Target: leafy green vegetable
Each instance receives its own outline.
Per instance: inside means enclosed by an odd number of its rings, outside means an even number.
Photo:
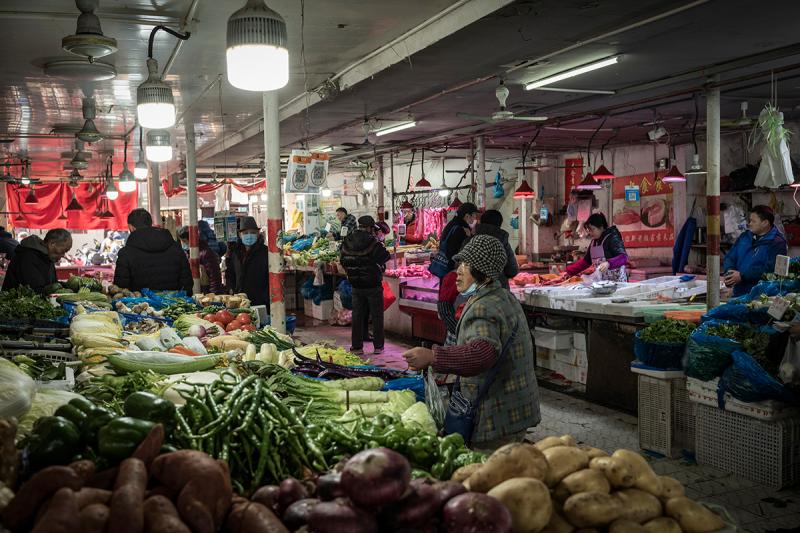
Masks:
[[[671,319],[665,319],[653,323],[642,330],[640,337],[644,342],[667,343],[681,344],[686,342],[689,336],[696,327],[693,323]]]
[[[433,435],[436,435],[438,431],[436,424],[424,402],[417,402],[401,414],[401,421],[408,427],[412,427],[416,426],[426,433]]]
[[[50,304],[49,300],[38,294],[28,287],[21,286],[16,288],[0,292],[0,317],[8,319],[24,319],[31,320],[42,319],[44,320],[58,318],[64,314],[63,310]]]
[[[179,301],[169,305],[162,310],[164,316],[174,320],[178,319],[181,315],[186,314],[196,313],[202,308],[192,303],[183,301]]]

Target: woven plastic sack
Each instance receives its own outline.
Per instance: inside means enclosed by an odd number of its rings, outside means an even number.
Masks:
[[[636,332],[634,342],[634,352],[636,359],[648,366],[656,368],[667,369],[681,369],[682,361],[686,347],[686,343],[669,343],[649,342],[641,339],[641,330]]]
[[[435,379],[435,374],[430,368],[425,371],[425,402],[431,414],[439,429],[443,428],[446,411],[440,390]]]
[[[744,402],[753,402],[771,399],[789,403],[795,401],[793,395],[778,381],[761,367],[749,354],[738,350],[732,353],[733,364],[726,369],[720,381],[720,391],[729,393],[735,398]]]
[[[725,323],[721,321],[711,320],[702,325],[691,334],[687,342],[684,366],[687,376],[704,381],[708,381],[720,376],[730,363],[733,352],[741,349],[741,344],[731,339],[706,334],[709,327]]]

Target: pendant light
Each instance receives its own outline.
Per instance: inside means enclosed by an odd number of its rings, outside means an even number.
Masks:
[[[286,22],[279,14],[268,7],[263,0],[247,0],[244,7],[233,13],[228,20],[227,29],[226,63],[228,80],[236,88],[252,91],[270,91],[280,89],[289,82],[289,58]]]
[[[455,198],[450,205],[446,208],[450,211],[456,211],[462,204],[457,194],[456,194]]]
[[[529,185],[526,179],[523,179],[520,185],[513,194],[514,198],[530,198],[535,196],[535,193]]]
[[[96,109],[94,100],[90,97],[83,98],[82,111],[85,122],[80,131],[76,133],[76,138],[84,142],[93,143],[103,140],[103,135],[99,132],[93,120],[96,118]]]
[[[442,186],[438,193],[440,197],[445,199],[449,197],[452,191],[447,188],[446,181],[445,160],[443,157],[441,161],[442,167]]]
[[[431,183],[425,178],[424,161],[424,148],[422,150],[420,166],[421,164],[421,174],[422,176],[420,180],[416,183],[416,187],[421,188],[431,188]],[[412,164],[413,162],[413,150],[412,152]]]
[[[146,181],[149,171],[144,155],[143,140],[143,129],[140,125],[139,132],[139,147],[138,160],[137,160],[134,168],[133,173],[137,181]]]
[[[371,179],[364,179],[363,183],[363,187],[365,191],[369,191],[373,190],[375,185],[375,181]]]
[[[672,148],[672,159],[673,163],[671,167],[667,173],[662,179],[663,182],[685,182],[686,180],[685,176],[682,174],[675,163],[675,150],[673,145]]]
[[[107,163],[106,171],[105,176],[105,184],[104,195],[107,199],[112,201],[117,199],[119,193],[114,183],[112,174],[112,170],[113,162],[111,157],[109,157]]]
[[[172,159],[172,149],[169,131],[157,129],[148,131],[147,136],[147,141],[145,147],[145,153],[148,160],[152,162],[165,162]]]
[[[74,189],[73,188],[72,194],[72,198],[67,207],[66,206],[66,211],[82,211],[83,209],[82,205],[78,202]]]
[[[155,36],[158,31],[162,30],[182,40],[187,40],[190,36],[190,31],[183,34],[159,24],[152,29],[148,43],[148,57],[146,62],[148,71],[148,77],[137,89],[137,115],[140,126],[153,129],[171,128],[176,122],[176,112],[172,90],[170,85],[164,82],[159,72],[158,62],[153,58],[153,45]]]
[[[22,174],[20,178],[20,183],[25,186],[30,185],[31,182],[29,166],[30,166],[30,161],[27,160],[23,162],[23,167]]]
[[[38,199],[35,193],[34,186],[35,185],[31,185],[24,201],[25,204],[36,204],[38,203]]]
[[[616,178],[602,163],[603,159],[603,154],[605,145],[601,146],[601,164],[597,169],[597,174],[591,173],[591,148],[592,142],[596,135],[603,127],[609,115],[605,115],[599,125],[592,134],[587,145],[587,170],[589,170],[584,178],[576,188],[579,190],[598,190],[603,188],[598,179],[607,180]]]
[[[581,182],[576,188],[579,190],[598,190],[602,188],[601,184],[596,180],[594,178],[591,172],[588,172],[584,178]]]
[[[617,177],[611,172],[602,164],[597,168],[593,174],[594,179],[599,180],[611,180]],[[601,159],[602,162],[602,156]]]
[[[136,182],[134,174],[128,169],[127,154],[128,139],[126,136],[124,143],[124,154],[123,169],[118,177],[119,181],[119,190],[124,193],[129,193],[136,190]]]

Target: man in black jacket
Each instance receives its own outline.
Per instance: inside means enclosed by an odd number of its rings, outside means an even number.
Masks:
[[[72,247],[72,240],[71,235],[66,229],[51,229],[42,239],[34,235],[24,238],[15,251],[15,256],[8,267],[2,289],[7,290],[21,286],[27,286],[39,293],[44,293],[46,288],[57,281],[56,277],[55,264],[59,262]]]
[[[130,212],[127,219],[130,233],[125,245],[118,253],[113,284],[134,291],[140,291],[144,288],[155,290],[184,290],[188,295],[192,295],[193,281],[188,260],[180,245],[166,229],[153,227],[151,214],[144,209],[138,208]]]
[[[509,288],[509,280],[519,273],[519,268],[515,253],[511,247],[509,241],[509,234],[501,228],[503,221],[502,214],[496,210],[487,210],[481,216],[480,221],[475,227],[475,235],[488,235],[497,238],[503,245],[507,258],[506,265],[498,279],[501,285],[505,288]]]
[[[363,345],[366,332],[365,323],[367,314],[373,319],[373,346],[375,355],[383,352],[385,341],[383,315],[383,297],[382,278],[386,263],[390,257],[384,246],[375,238],[375,232],[378,227],[371,216],[363,216],[358,219],[358,229],[345,237],[341,249],[341,263],[346,272],[352,288],[353,305],[352,328],[352,353],[359,355],[363,354]]]
[[[253,217],[245,217],[239,220],[239,242],[232,244],[226,256],[225,284],[229,292],[246,294],[252,305],[265,305],[268,313],[270,306],[268,295],[268,275],[268,250],[262,239],[258,225]]]

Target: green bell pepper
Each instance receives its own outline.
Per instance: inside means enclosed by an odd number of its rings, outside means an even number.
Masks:
[[[81,437],[83,443],[92,446],[96,445],[97,434],[100,428],[107,424],[115,416],[112,412],[104,408],[97,406],[85,398],[82,397],[71,400],[68,404],[62,406],[56,411],[55,415],[64,417],[73,422],[79,430]]]
[[[69,404],[64,404],[57,409],[54,413],[54,416],[58,416],[66,419],[72,422],[80,430],[85,425],[89,418],[88,414],[77,407]]]
[[[79,430],[73,422],[60,416],[41,417],[35,422],[26,448],[27,456],[33,470],[37,470],[49,465],[68,464],[76,454],[81,453],[81,440]]]
[[[124,412],[127,416],[157,423],[162,423],[167,431],[171,430],[175,426],[176,416],[176,406],[170,401],[151,393],[141,391],[133,393],[127,397],[124,403]]]
[[[98,450],[100,455],[111,460],[121,461],[129,457],[156,424],[150,421],[128,417],[114,418],[100,429],[98,435]]]

